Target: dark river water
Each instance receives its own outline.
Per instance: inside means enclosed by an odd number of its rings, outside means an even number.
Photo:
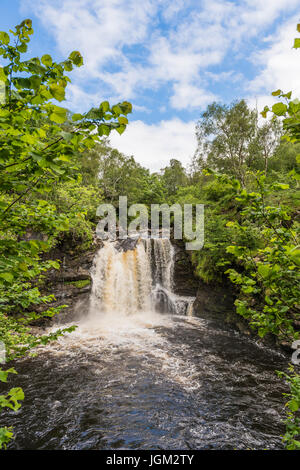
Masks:
[[[13,425],[16,438],[9,447],[16,449],[275,449],[282,448],[280,435],[285,431],[281,421],[284,416],[284,399],[281,393],[287,390],[275,373],[276,369],[285,369],[288,361],[282,354],[258,345],[251,339],[215,321],[153,313],[141,313],[131,316],[104,314],[82,320],[75,332],[40,350],[37,357],[22,360],[15,365],[19,373],[9,381],[9,386],[21,386],[25,393],[25,399],[19,412],[8,411],[1,414],[1,424]]]

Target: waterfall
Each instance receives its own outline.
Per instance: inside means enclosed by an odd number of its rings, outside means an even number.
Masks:
[[[123,251],[119,251],[113,243],[106,242],[103,248],[100,249],[95,259],[92,271],[93,284],[92,295],[92,302],[97,303],[101,310],[108,312],[121,309],[127,313],[131,313],[140,310],[147,310],[151,309],[151,273],[148,257],[142,244],[138,244],[134,250]]]
[[[121,311],[127,315],[141,311],[155,311],[183,315],[192,315],[192,307],[194,298],[178,296],[173,292],[174,249],[169,239],[165,238],[141,239],[135,242],[133,246],[124,251],[119,242],[105,242],[103,247],[98,252],[94,260],[92,271],[93,287],[92,286],[91,306],[94,311],[114,312]]]
[[[174,263],[174,250],[170,240],[166,238],[162,239],[153,239],[153,255],[154,277],[154,282],[160,285],[169,291],[172,291]]]

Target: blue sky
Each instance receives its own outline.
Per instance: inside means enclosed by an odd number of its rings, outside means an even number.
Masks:
[[[30,52],[33,56],[49,53],[57,60],[63,59],[73,50],[79,50],[84,58],[85,65],[71,74],[72,83],[69,88],[65,105],[73,111],[83,111],[107,98],[112,104],[124,99],[133,102],[134,111],[130,118],[130,125],[122,136],[112,135],[111,143],[125,153],[134,155],[139,162],[155,170],[165,166],[170,158],[177,158],[187,165],[195,150],[195,124],[208,104],[214,101],[229,103],[235,99],[246,98],[250,106],[257,105],[259,109],[273,101],[269,94],[275,89],[293,90],[300,97],[300,61],[299,52],[292,49],[293,38],[297,35],[295,26],[300,19],[300,0],[49,0],[0,0],[0,30],[7,30],[26,18],[32,18],[34,31]]]

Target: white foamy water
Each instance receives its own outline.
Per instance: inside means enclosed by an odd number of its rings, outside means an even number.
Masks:
[[[122,251],[118,251],[113,243],[106,242],[103,248],[99,250],[95,258],[92,272],[93,284],[91,302],[91,310],[94,316],[100,312],[118,312],[128,314],[132,314],[139,310],[151,310],[151,304],[150,298],[151,290],[151,269],[148,257],[143,245],[139,243],[134,250]]]
[[[105,362],[105,368],[119,358],[115,355],[127,354],[136,358],[141,357],[146,365],[165,374],[175,383],[179,383],[188,390],[197,389],[200,385],[199,381],[195,382],[198,375],[193,364],[180,358],[177,351],[172,350],[167,339],[164,335],[164,331],[171,330],[175,331],[179,326],[174,320],[181,318],[173,315],[161,314],[154,311],[140,311],[129,315],[125,312],[112,311],[100,313],[94,310],[78,322],[76,330],[59,338],[56,342],[40,348],[41,351],[50,353],[54,356],[64,356],[73,361],[81,354],[92,354]],[[194,319],[198,327],[202,321]],[[68,361],[64,365],[68,367]],[[55,331],[56,327],[50,330]],[[181,345],[181,352],[184,347]],[[99,374],[102,369],[98,369]]]

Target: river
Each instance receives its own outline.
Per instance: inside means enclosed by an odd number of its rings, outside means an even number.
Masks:
[[[172,249],[169,242],[157,242],[158,248],[144,242],[128,252],[119,251],[111,244],[107,244],[95,257],[93,272],[93,290],[89,306],[83,306],[76,331],[41,349],[37,357],[24,359],[15,364],[19,374],[9,382],[22,387],[26,397],[19,412],[4,412],[5,423],[14,427],[15,439],[8,447],[12,449],[276,449],[282,448],[281,437],[284,427],[281,421],[284,416],[284,386],[274,371],[286,368],[287,359],[284,355],[259,344],[254,339],[240,333],[224,323],[220,317],[202,319],[189,314],[190,298],[181,299],[172,294]]]

